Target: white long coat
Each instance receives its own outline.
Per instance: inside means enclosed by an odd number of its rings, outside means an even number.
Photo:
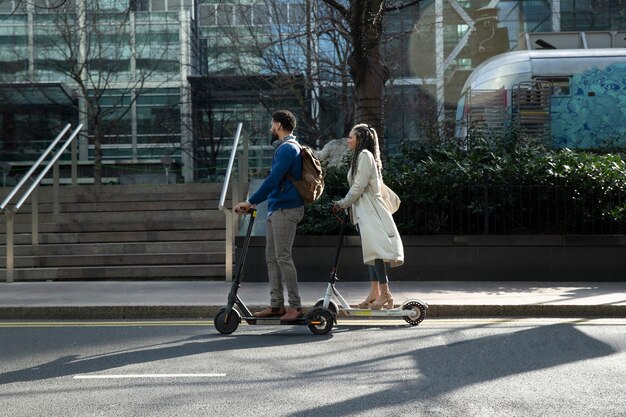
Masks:
[[[404,260],[403,244],[392,216],[386,208],[381,193],[381,179],[378,174],[374,157],[370,151],[364,149],[359,155],[357,163],[357,172],[353,181],[350,169],[348,173],[348,182],[351,188],[345,198],[339,201],[338,205],[343,208],[352,207],[353,223],[358,224],[361,239],[364,263],[373,265],[375,259],[382,259],[393,267],[402,265]]]

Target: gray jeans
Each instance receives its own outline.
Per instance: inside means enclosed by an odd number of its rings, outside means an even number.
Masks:
[[[272,212],[267,220],[266,237],[266,260],[270,287],[271,307],[280,307],[284,305],[284,291],[283,282],[287,289],[289,306],[293,308],[301,308],[301,301],[298,290],[297,273],[292,257],[292,248],[296,232],[297,225],[302,219],[304,215],[304,207],[289,209],[282,209]]]

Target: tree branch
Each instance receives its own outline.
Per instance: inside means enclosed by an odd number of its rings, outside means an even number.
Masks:
[[[321,0],[329,6],[337,10],[343,17],[347,19],[348,15],[348,9],[347,9],[342,5],[335,0]]]

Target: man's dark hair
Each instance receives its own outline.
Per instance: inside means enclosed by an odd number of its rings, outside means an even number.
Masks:
[[[294,115],[290,111],[286,110],[278,110],[272,115],[272,119],[276,122],[280,123],[285,131],[292,132],[296,127],[296,119]]]

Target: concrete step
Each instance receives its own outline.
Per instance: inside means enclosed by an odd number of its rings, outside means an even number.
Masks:
[[[177,186],[163,186],[151,187],[131,186],[101,187],[97,190],[90,186],[72,187],[60,187],[59,192],[59,200],[61,207],[61,212],[73,212],[81,210],[81,206],[72,207],[76,205],[98,204],[109,205],[132,203],[167,203],[192,204],[196,201],[202,201],[216,209],[221,193],[221,188],[217,189],[212,183],[210,188],[205,184],[181,184]],[[53,193],[51,187],[44,187],[39,189],[38,197],[40,213],[52,212]],[[19,213],[30,213],[30,199],[20,208]],[[0,200],[11,190],[0,188]],[[20,194],[12,199],[12,203],[16,202]],[[226,198],[230,200],[230,194]]]
[[[104,202],[96,202],[66,203],[60,204],[60,213],[95,212],[116,212],[139,211],[174,211],[197,210],[216,210],[218,206],[218,200],[209,199],[201,200],[174,200],[170,201],[161,199],[156,201],[144,201]],[[44,203],[39,205],[39,213],[52,213],[54,206],[50,203]]]
[[[167,195],[155,196],[149,199],[142,196],[129,196],[126,198],[118,197],[120,201],[104,200],[94,198],[94,201],[66,202],[60,202],[59,213],[87,212],[92,211],[104,212],[129,211],[188,210],[198,209],[215,210],[218,208],[219,196],[212,198],[204,198],[192,196],[188,196],[184,199]],[[50,214],[54,211],[52,202],[40,202],[38,204],[38,209],[40,214]],[[18,212],[16,216],[27,215],[30,217],[31,211],[31,207],[30,203],[25,203]],[[231,206],[231,200],[227,199],[225,203],[227,206]]]
[[[83,196],[97,196],[112,197],[124,195],[137,195],[144,194],[148,195],[163,194],[170,194],[213,193],[217,195],[221,193],[222,187],[222,183],[189,183],[185,184],[157,184],[113,185],[103,185],[99,187],[91,185],[80,185],[76,187],[70,186],[59,186],[59,198],[71,198]],[[38,188],[39,197],[45,199],[52,198],[53,194],[53,186],[43,185]],[[12,187],[0,188],[0,198],[4,198],[12,189]]]
[[[53,268],[15,268],[14,273],[14,281],[68,280],[100,280],[104,279],[137,280],[164,279],[223,279],[225,271],[225,265],[206,265],[190,264],[184,265],[117,266],[113,267],[75,267]],[[1,269],[0,274],[0,281],[6,281],[6,269]]]
[[[44,256],[89,255],[135,254],[176,253],[198,253],[223,252],[225,247],[224,242],[218,241],[209,242],[207,241],[169,241],[167,242],[111,243],[101,243],[97,245],[91,244],[59,244],[37,245],[18,245],[14,247],[15,256]]]
[[[52,214],[52,187],[42,187],[39,192],[39,245],[31,246],[31,207],[26,203],[14,219],[15,281],[49,280],[166,279],[222,279],[225,272],[225,216],[217,208],[222,184],[179,184],[175,185],[88,186],[59,187],[60,215]],[[6,225],[4,219],[0,219],[0,254],[5,255]],[[0,258],[0,268],[5,268],[6,260],[4,256]],[[6,279],[6,269],[1,269],[0,281]],[[0,188],[0,198],[9,191]]]
[[[167,190],[153,191],[149,188],[126,189],[122,188],[109,192],[105,192],[94,190],[87,190],[80,192],[73,193],[59,194],[59,202],[64,203],[125,202],[138,201],[171,201],[206,200],[219,200],[221,194],[221,190],[213,190],[200,187],[195,189],[175,188]],[[40,195],[40,202],[44,202],[51,203],[53,195]]]
[[[129,231],[164,231],[207,230],[217,230],[225,228],[225,221],[207,220],[186,221],[182,220],[178,221],[161,221],[149,219],[143,222],[124,222],[108,223],[104,222],[58,223],[45,223],[39,225],[39,234],[67,233],[86,233],[110,231],[124,232]],[[14,224],[14,234],[30,234],[31,228],[30,224]],[[6,238],[5,227],[0,227],[0,240],[4,242]]]
[[[98,232],[80,233],[76,232],[40,234],[39,240],[40,244],[67,244],[90,243],[111,243],[116,242],[120,243],[131,242],[157,242],[180,241],[197,241],[201,240],[208,241],[224,241],[225,237],[225,230],[208,230],[167,231],[136,231],[114,232]],[[28,232],[27,234],[16,234],[14,238],[16,245],[31,245],[31,236]],[[4,248],[6,241],[6,237],[0,236],[0,248]]]
[[[174,210],[170,211],[135,211],[104,213],[94,212],[68,213],[62,213],[58,215],[48,214],[39,214],[39,224],[50,223],[85,223],[89,222],[94,223],[105,222],[132,222],[153,221],[158,222],[165,221],[182,220],[186,221],[190,220],[215,221],[224,220],[224,213],[218,210],[187,210],[181,211]],[[31,216],[20,216],[15,218],[15,224],[31,224]],[[7,227],[5,221],[3,227]]]
[[[18,256],[14,258],[14,268],[34,268],[47,267],[51,268],[70,267],[98,267],[96,266],[109,267],[151,265],[171,265],[204,264],[208,265],[225,263],[225,254],[220,252],[208,253],[171,253],[150,254],[113,254],[91,255],[67,255],[61,256],[57,255],[41,256]],[[0,268],[6,268],[6,257],[0,257]]]

